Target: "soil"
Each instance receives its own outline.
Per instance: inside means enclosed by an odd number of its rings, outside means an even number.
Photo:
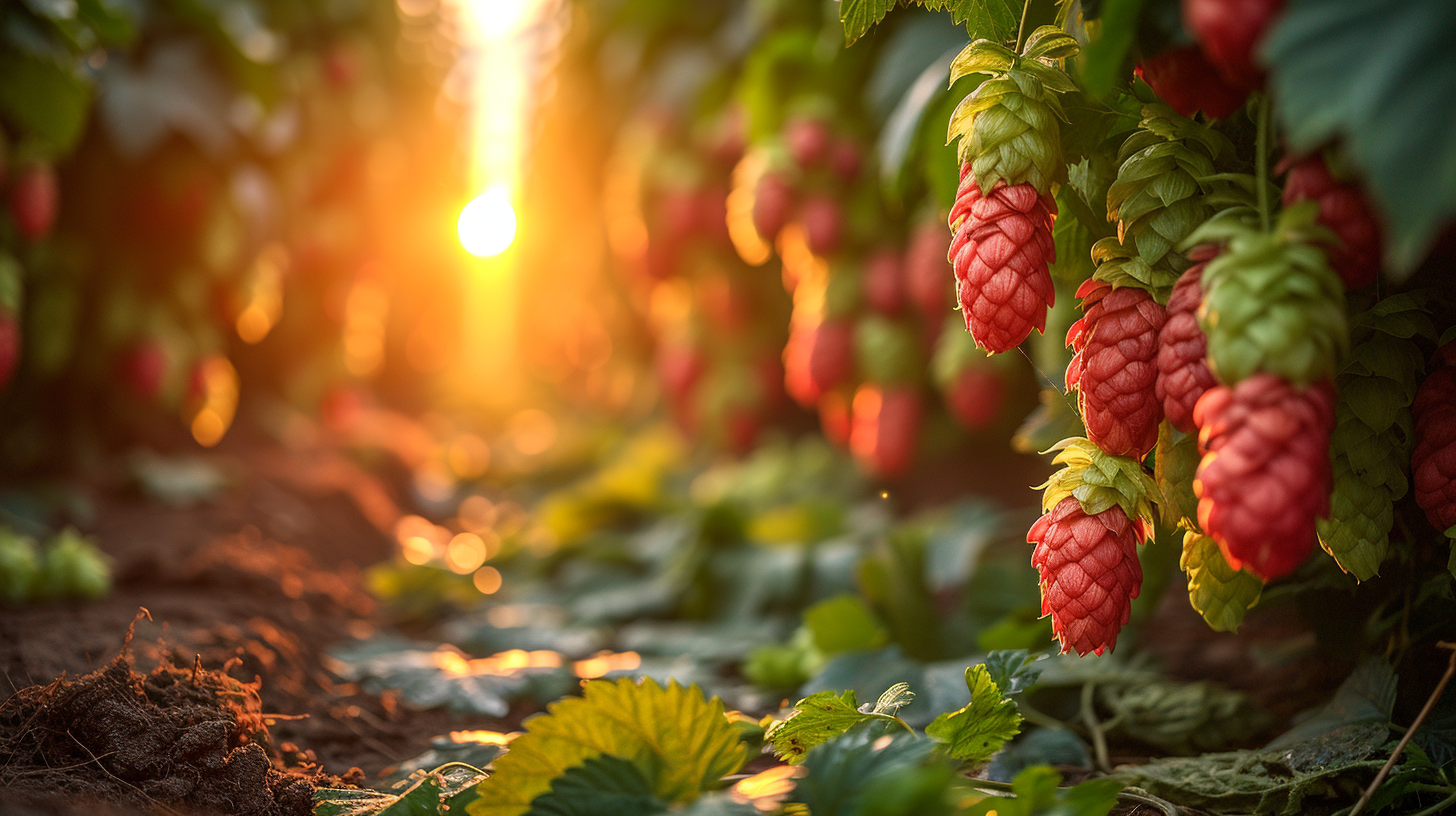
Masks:
[[[393,556],[392,528],[400,512],[392,490],[346,457],[327,449],[290,450],[257,438],[240,439],[210,456],[232,479],[223,496],[188,507],[170,507],[139,495],[114,474],[67,486],[93,508],[83,528],[113,560],[114,591],[103,600],[0,608],[0,670],[12,694],[0,707],[0,812],[73,813],[136,813],[305,814],[315,786],[370,780],[388,767],[425,751],[433,737],[458,729],[504,727],[497,721],[445,711],[417,711],[333,679],[320,667],[323,650],[342,640],[370,635],[380,624],[373,601],[361,588],[361,569]]]

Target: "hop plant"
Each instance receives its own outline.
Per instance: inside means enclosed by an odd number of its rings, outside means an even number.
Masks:
[[[1135,73],[1149,85],[1161,100],[1169,104],[1179,115],[1191,118],[1201,109],[1211,118],[1224,118],[1241,107],[1248,93],[1229,85],[1197,46],[1185,46],[1166,50],[1135,66]]]
[[[849,442],[851,451],[865,471],[879,478],[894,478],[908,471],[914,459],[923,419],[923,401],[919,387],[901,384],[878,385],[868,382],[860,386],[853,399]]]
[[[1203,300],[1201,281],[1206,258],[1181,274],[1166,303],[1166,319],[1158,337],[1156,395],[1162,405],[1164,416],[1173,427],[1185,433],[1194,433],[1193,411],[1198,399],[1217,382],[1207,364],[1207,338],[1198,323],[1197,312]],[[1196,254],[1193,260],[1201,260]]]
[[[1229,139],[1202,125],[1177,115],[1166,104],[1145,105],[1140,127],[1125,140],[1118,153],[1118,174],[1107,193],[1107,218],[1117,223],[1118,241],[1133,246],[1143,261],[1179,272],[1188,265],[1173,250],[1214,213],[1209,194],[1223,191],[1231,185],[1210,180],[1215,174],[1214,160],[1234,152]]]
[[[1416,501],[1436,529],[1445,532],[1448,537],[1456,539],[1456,366],[1448,362],[1427,376],[1417,393],[1413,407],[1417,441],[1412,460]],[[1456,549],[1452,550],[1451,565],[1456,569]]]
[[[1361,289],[1373,284],[1381,268],[1382,241],[1380,224],[1363,195],[1355,185],[1337,180],[1321,156],[1315,155],[1295,162],[1289,169],[1282,198],[1285,207],[1303,201],[1315,201],[1319,209],[1318,223],[1332,231],[1337,238],[1337,243],[1327,247],[1330,263],[1350,292]]]
[[[1199,524],[1218,544],[1229,565],[1237,570],[1245,567],[1266,581],[1284,576],[1299,566],[1316,544],[1315,519],[1328,513],[1331,482],[1328,442],[1334,425],[1334,392],[1328,382],[1302,389],[1272,374],[1258,373],[1231,387],[1221,385],[1210,390],[1199,400],[1194,413],[1203,457],[1194,480]]]
[[[1212,219],[1188,238],[1190,243],[1227,243],[1226,248],[1206,265],[1201,279],[1205,294],[1198,318],[1207,338],[1210,369],[1221,382],[1235,384],[1257,372],[1268,372],[1301,387],[1334,378],[1337,358],[1349,347],[1342,283],[1329,266],[1322,247],[1308,242],[1325,238],[1329,233],[1313,225],[1317,210],[1308,203],[1283,210],[1274,229],[1265,232],[1249,221],[1247,211],[1229,210]]]
[[[1138,596],[1143,578],[1136,545],[1147,541],[1152,529],[1153,502],[1157,500],[1158,488],[1136,460],[1108,455],[1086,438],[1071,438],[1058,444],[1055,462],[1064,466],[1043,485],[1042,516],[1030,529],[1027,540],[1035,545],[1031,561],[1040,573],[1043,616],[1049,615],[1063,652],[1102,654],[1115,647],[1120,628],[1129,620],[1132,600]]]
[[[1070,327],[1066,344],[1076,352],[1066,372],[1066,387],[1078,390],[1079,406],[1089,439],[1108,454],[1142,459],[1155,445],[1163,411],[1155,392],[1158,337],[1165,320],[1165,312],[1149,290],[1162,277],[1140,258],[1129,256],[1120,244],[1105,238],[1093,247],[1093,257],[1100,262],[1095,274],[1080,286],[1075,295],[1081,299],[1085,315]]]
[[[1386,299],[1352,321],[1357,340],[1337,379],[1336,427],[1332,436],[1331,453],[1334,478],[1330,517],[1316,521],[1321,546],[1335,558],[1343,570],[1363,581],[1375,576],[1388,551],[1395,502],[1407,492],[1409,485],[1405,470],[1415,439],[1410,406],[1415,397],[1417,380],[1424,367],[1424,358],[1412,338],[1418,335],[1434,337],[1434,329],[1420,299],[1406,293]]]
[[[958,422],[969,430],[983,430],[997,419],[1006,400],[1008,372],[1001,360],[988,357],[966,333],[954,327],[947,327],[939,339],[932,362],[932,374],[944,397],[947,407]]]
[[[1214,631],[1236,632],[1246,613],[1256,604],[1262,592],[1264,582],[1250,570],[1232,568],[1212,538],[1197,531],[1189,530],[1184,532],[1183,549],[1180,565],[1186,574],[1190,603]]]
[[[980,345],[996,353],[1017,347],[1034,329],[1044,330],[1047,309],[1055,302],[1048,266],[1056,257],[1051,227],[1057,211],[1050,187],[1063,171],[1058,118],[1064,118],[1056,94],[1073,91],[1076,87],[1055,62],[1078,52],[1076,40],[1053,26],[1043,26],[1032,33],[1020,55],[994,42],[980,39],[968,46],[951,65],[951,82],[974,72],[990,75],[954,111],[948,129],[948,141],[959,138],[960,186],[948,221],[954,237],[949,251],[957,282],[957,293],[968,330]]]

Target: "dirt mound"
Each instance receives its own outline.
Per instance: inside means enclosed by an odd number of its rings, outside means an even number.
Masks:
[[[20,690],[0,707],[0,798],[24,801],[33,812],[95,811],[88,801],[136,811],[237,814],[241,816],[309,816],[314,789],[342,782],[308,765],[286,771],[276,767],[265,747],[268,738],[257,683],[243,683],[221,672],[163,664],[145,675],[136,673],[126,650],[107,666],[76,680],[61,679]]]

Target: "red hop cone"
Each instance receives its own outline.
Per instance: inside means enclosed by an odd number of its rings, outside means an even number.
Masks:
[[[9,212],[21,236],[28,241],[39,240],[51,231],[57,215],[59,193],[55,171],[49,165],[30,165],[20,170],[13,179],[9,197]]]
[[[937,328],[951,308],[954,276],[947,258],[949,243],[944,231],[932,220],[917,227],[911,237],[904,260],[904,277],[906,294],[915,307]]]
[[[906,386],[864,384],[858,389],[853,399],[850,438],[851,451],[864,469],[875,477],[890,478],[905,474],[911,466],[918,442],[923,410],[921,395],[917,388]]]
[[[1355,291],[1373,284],[1381,267],[1382,241],[1379,222],[1359,189],[1353,185],[1339,182],[1330,173],[1323,159],[1316,155],[1297,162],[1289,170],[1282,200],[1285,206],[1308,200],[1317,201],[1319,208],[1318,223],[1332,230],[1339,240],[1338,244],[1327,248],[1330,264],[1341,278],[1347,290]]]
[[[20,326],[16,314],[0,307],[0,389],[4,388],[9,382],[17,368],[20,356],[21,340]]]
[[[861,171],[863,164],[862,151],[857,143],[849,139],[841,139],[835,143],[830,152],[829,163],[832,170],[838,178],[846,184],[853,183]]]
[[[843,233],[843,218],[839,203],[827,195],[816,195],[806,199],[800,206],[799,218],[804,230],[807,245],[814,254],[821,257],[831,255],[838,249]]]
[[[770,173],[763,176],[755,187],[751,211],[752,222],[757,233],[766,241],[772,242],[790,218],[794,205],[795,194],[793,188],[781,174]]]
[[[852,373],[854,362],[854,327],[850,322],[841,320],[827,320],[812,326],[796,325],[792,331],[784,356],[785,386],[795,401],[804,406],[813,405],[824,395],[846,381]]]
[[[1184,24],[1195,34],[1204,53],[1230,85],[1245,90],[1251,90],[1263,85],[1264,71],[1256,58],[1257,47],[1283,4],[1284,0],[1182,0]]]
[[[1155,446],[1164,409],[1155,392],[1158,338],[1165,321],[1165,312],[1146,290],[1129,286],[1115,288],[1101,280],[1089,279],[1080,286],[1076,294],[1083,300],[1084,316],[1073,324],[1067,336],[1067,345],[1076,351],[1066,373],[1066,386],[1079,390],[1079,405],[1090,440],[1108,454],[1141,459]]]
[[[1232,387],[1218,386],[1206,392],[1194,409],[1202,458],[1194,479],[1199,524],[1218,544],[1232,569],[1246,568],[1267,581],[1289,574],[1305,560],[1316,544],[1315,519],[1328,515],[1332,478],[1328,441],[1335,424],[1333,387],[1326,382],[1303,390],[1273,375],[1259,372]]]
[[[1136,545],[1147,538],[1143,522],[1131,520],[1117,504],[1095,515],[1088,515],[1075,497],[1067,496],[1033,524],[1026,539],[1035,545],[1031,563],[1039,570],[1043,615],[1051,615],[1054,631],[1065,653],[1075,651],[1080,657],[1092,652],[1099,655],[1115,647],[1119,631],[1129,621],[1131,602],[1140,592],[1142,573]]]
[[[790,121],[785,127],[785,140],[796,163],[803,168],[812,168],[827,159],[831,145],[831,134],[826,124],[818,119],[799,118]]]
[[[962,166],[960,187],[949,220],[954,233],[949,254],[955,273],[959,300],[968,330],[980,346],[996,353],[1005,352],[1019,345],[1033,330],[1044,331],[1048,307],[1054,305],[1055,293],[1048,266],[1055,258],[1052,227],[1057,208],[1051,196],[1041,196],[1029,182],[1010,186],[998,181],[989,195],[983,196],[970,169],[970,163]]]
[[[1412,409],[1415,420],[1416,444],[1412,457],[1415,499],[1434,527],[1444,532],[1456,526],[1456,366],[1446,365],[1437,369],[1425,379],[1417,393]]]
[[[864,293],[867,304],[874,312],[887,316],[895,316],[904,309],[906,296],[902,263],[899,254],[887,249],[882,249],[871,254],[865,263],[864,282]]]
[[[1175,285],[1166,307],[1166,320],[1158,336],[1156,395],[1163,408],[1164,415],[1173,426],[1184,433],[1194,433],[1197,427],[1193,419],[1193,410],[1199,398],[1217,383],[1207,364],[1207,339],[1197,321],[1197,311],[1203,299],[1201,280],[1204,264],[1199,263],[1184,272]]]
[[[1192,118],[1200,109],[1212,118],[1224,118],[1240,108],[1247,96],[1247,92],[1228,85],[1198,47],[1188,46],[1167,50],[1135,66],[1135,73],[1147,83],[1161,100],[1167,103],[1181,116]]]
[[[968,366],[961,370],[954,381],[944,394],[946,403],[952,415],[962,426],[973,431],[986,429],[999,415],[1006,399],[1006,383],[1000,372],[991,366]]]

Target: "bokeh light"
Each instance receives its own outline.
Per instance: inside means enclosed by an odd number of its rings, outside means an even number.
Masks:
[[[457,230],[461,244],[469,253],[478,257],[492,257],[500,254],[510,247],[515,238],[517,227],[516,214],[503,187],[493,187],[473,199],[462,209],[457,224]]]

